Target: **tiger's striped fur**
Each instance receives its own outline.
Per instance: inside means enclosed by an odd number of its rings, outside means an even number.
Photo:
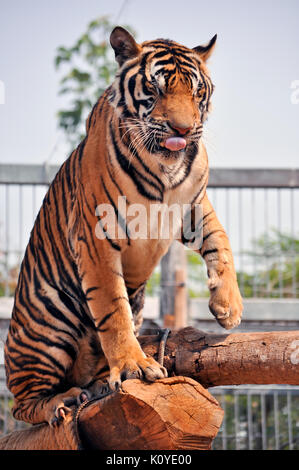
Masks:
[[[152,203],[202,204],[203,244],[199,250],[207,265],[211,293],[210,308],[223,328],[231,328],[240,322],[242,307],[229,241],[206,195],[208,179],[208,158],[201,139],[204,122],[208,113],[213,86],[205,63],[213,49],[216,37],[206,46],[190,49],[172,41],[160,39],[137,44],[129,33],[119,26],[111,33],[111,43],[120,67],[114,82],[98,100],[88,118],[86,137],[62,166],[51,185],[35,222],[21,267],[12,316],[5,348],[5,362],[8,386],[14,396],[13,414],[17,418],[31,423],[54,422],[64,417],[70,403],[88,389],[97,394],[97,386],[107,379],[112,389],[116,389],[124,378],[141,377],[153,381],[166,375],[166,370],[143,353],[136,338],[134,323],[140,325],[140,314],[143,304],[145,284],[159,260],[166,252],[172,240],[150,239],[133,241],[124,219],[118,214],[117,196],[126,195],[126,204],[141,203],[148,209]],[[95,235],[96,224],[102,230],[106,229],[96,209],[101,202],[112,205],[125,237],[98,239]],[[172,152],[161,145],[170,135],[183,135],[187,142],[186,149]]]

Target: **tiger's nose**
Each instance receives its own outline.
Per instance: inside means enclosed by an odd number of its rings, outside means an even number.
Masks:
[[[171,128],[175,130],[181,135],[185,135],[194,127],[189,125],[183,126],[178,126],[174,125],[169,122],[170,123],[168,123]]]

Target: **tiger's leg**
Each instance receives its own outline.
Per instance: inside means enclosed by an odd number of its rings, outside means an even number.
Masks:
[[[92,355],[83,363],[79,364],[76,378],[73,372],[74,366],[78,361],[83,344],[88,342],[88,328],[84,327],[87,334],[76,337],[76,332],[82,331],[79,322],[73,324],[73,329],[68,329],[66,324],[56,321],[54,329],[49,319],[43,323],[33,321],[36,317],[32,316],[32,322],[21,323],[18,314],[22,320],[26,313],[19,308],[13,311],[10,327],[5,345],[5,364],[7,385],[14,397],[13,414],[17,419],[34,424],[45,422],[51,423],[68,413],[70,404],[83,401],[87,395],[84,389],[89,377],[92,377]],[[36,312],[37,308],[32,301],[31,306],[32,312]],[[61,312],[60,319],[65,318]]]
[[[205,261],[209,278],[208,285],[210,292],[209,308],[221,326],[227,329],[234,328],[240,324],[243,307],[242,300],[237,281],[232,252],[228,238],[216,215],[214,210],[206,194],[201,204],[202,204],[202,244],[199,252]]]
[[[66,392],[41,398],[29,398],[21,400],[15,399],[13,404],[12,413],[15,418],[31,424],[37,424],[46,422],[53,426],[57,425],[61,421],[72,411],[69,407],[76,404],[79,404],[89,397],[89,392],[78,387],[72,387]]]
[[[87,302],[97,330],[102,348],[110,368],[110,374],[109,383],[112,389],[116,389],[121,385],[121,381],[130,378],[144,378],[151,381],[167,376],[167,371],[152,358],[146,356],[134,334],[134,321],[127,290],[123,275],[120,252],[113,247],[107,246],[109,242],[105,241],[107,250],[101,250],[101,256],[98,266],[93,265],[91,269],[81,261],[89,258],[87,253],[80,258],[79,268],[81,273],[83,290],[88,293]],[[81,254],[86,245],[82,245]],[[95,255],[94,260],[98,259]]]
[[[96,369],[97,371],[93,378],[87,386],[86,384],[86,388],[90,393],[92,397],[98,397],[105,396],[109,391],[109,367],[106,358],[103,354],[99,354],[98,361]],[[140,328],[141,328],[143,319],[142,316],[142,309],[144,305],[145,288],[145,284],[142,284],[139,288],[135,289],[128,289],[129,299],[132,311],[134,323],[134,333],[136,337],[138,337]]]
[[[98,353],[97,363],[94,368],[96,371],[92,379],[85,387],[92,398],[100,398],[110,392],[109,381],[109,366],[106,358],[101,349],[100,344],[97,345]],[[145,284],[142,284],[138,289],[128,289],[129,299],[132,311],[134,322],[134,333],[137,338],[142,324],[142,309],[144,304],[145,288]],[[95,336],[93,338],[93,344],[97,344],[99,342]],[[74,368],[74,375],[76,372],[76,365]],[[79,374],[81,374],[81,367],[79,367]]]

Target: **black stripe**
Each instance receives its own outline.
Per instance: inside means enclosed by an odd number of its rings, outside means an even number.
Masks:
[[[170,51],[168,49],[164,49],[159,52],[155,53],[152,58],[152,60],[153,60],[165,57],[167,55],[171,55]]]
[[[209,254],[215,253],[218,252],[218,249],[216,248],[213,249],[204,251],[202,255],[203,258]]]
[[[22,348],[28,349],[33,352],[37,353],[37,358],[43,357],[50,361],[55,367],[55,369],[60,369],[64,374],[65,372],[65,367],[56,359],[51,355],[44,351],[39,348],[34,347],[32,344],[23,343],[22,341],[18,340],[19,339],[15,336],[13,339],[14,343],[18,346]],[[14,350],[16,351],[19,355],[21,351],[17,349]],[[25,355],[24,353],[22,350],[22,354]],[[13,348],[10,349],[13,351]],[[12,359],[11,356],[10,359]]]
[[[222,230],[218,229],[218,230],[211,231],[211,232],[203,237],[203,242],[207,240],[210,236],[218,232],[226,233]]]
[[[192,207],[194,205],[192,204],[198,203],[197,200],[197,199],[207,184],[207,177],[206,179],[208,172],[208,166],[207,166],[203,175],[201,179],[203,182],[199,190],[193,198],[191,202]],[[199,202],[201,202],[202,198],[201,199]]]
[[[185,160],[183,160],[182,164],[178,170],[178,173],[183,166],[184,166],[184,173],[182,177],[182,178],[175,182],[176,183],[171,186],[173,190],[174,189],[184,182],[189,175],[191,171],[193,163],[197,155],[198,149],[198,143],[196,142],[191,142],[189,145],[189,149],[187,154]]]
[[[51,249],[57,270],[59,275],[56,284],[59,282],[59,287],[63,286],[63,289],[68,292],[72,291],[73,297],[81,299],[82,295],[79,285],[79,277],[77,267],[73,258],[70,253],[69,248],[65,244],[64,237],[58,236],[63,232],[60,232],[58,227],[54,234],[52,230],[52,221],[50,217],[50,213],[47,211],[45,211],[45,234],[47,235],[49,242],[46,249]],[[63,246],[63,251],[57,245],[57,241],[58,237]],[[70,266],[70,270],[67,271],[66,260]],[[74,275],[77,282],[75,285],[72,275]],[[61,263],[62,256],[64,256],[64,263]],[[57,222],[57,216],[56,218],[56,224]]]
[[[214,212],[213,208],[212,210],[203,216],[197,228],[196,229],[196,234],[201,233],[201,231],[203,228],[208,222],[204,223],[204,221],[207,217],[213,213],[215,213]],[[190,239],[189,238],[187,239],[184,235],[184,233],[182,233],[182,242],[185,246],[185,244],[194,243],[195,240],[195,236]],[[194,233],[195,227],[188,226],[190,227],[187,228],[186,226],[185,230],[185,234],[191,234],[191,230],[193,234]],[[191,209],[191,225],[193,224],[192,211],[194,209]],[[190,211],[187,215],[186,213],[186,218],[187,220],[187,216],[189,221],[190,215]]]
[[[94,287],[89,287],[85,292],[86,297],[90,292],[91,292],[95,290],[98,290],[99,288],[99,286],[92,286]]]
[[[102,176],[101,177],[101,181],[103,185],[104,190],[109,200],[112,205],[117,218],[118,223],[124,232],[128,239],[128,245],[130,245],[130,235],[129,230],[127,226],[125,221],[122,216],[119,212],[107,188],[104,182],[104,180]]]
[[[37,299],[41,301],[45,308],[49,313],[52,316],[63,323],[76,332],[77,336],[80,338],[82,337],[82,333],[70,319],[60,311],[48,296],[42,294],[43,290],[41,286],[40,282],[37,276],[36,272],[34,272],[34,284],[35,294]]]
[[[128,109],[125,97],[125,90],[124,85],[127,73],[133,66],[134,68],[136,64],[132,65],[134,66],[130,65],[124,69],[123,70],[120,76],[119,84],[119,88],[120,98],[118,104],[117,102],[117,106],[122,106],[123,108],[122,114],[124,117],[128,117],[132,116]]]
[[[160,187],[159,189],[158,186],[153,183],[154,187],[158,189],[161,193],[162,194],[165,188],[164,184],[163,183],[157,175],[153,173],[150,169],[143,161],[134,145],[131,141],[130,136],[129,137],[129,145],[130,147],[131,143],[134,148],[134,156],[142,166],[145,172],[149,174],[150,176],[154,178]],[[149,180],[146,181],[149,182]]]
[[[57,326],[50,323],[45,320],[40,314],[40,309],[36,307],[36,305],[31,301],[29,289],[26,283],[22,285],[25,291],[26,296],[23,296],[23,289],[20,289],[16,301],[26,309],[27,314],[29,314],[30,320],[36,323],[49,328],[53,330],[62,334],[67,335],[75,341],[77,340],[74,335],[70,332],[57,327]],[[23,315],[15,304],[14,310],[22,314]],[[37,311],[37,316],[33,315],[33,311]],[[26,302],[30,301],[30,303]],[[15,314],[14,317],[15,319]]]
[[[173,56],[170,55],[168,59],[161,60],[157,61],[154,65],[156,67],[168,65],[176,66],[175,65]],[[159,74],[161,70],[160,68],[159,72]]]
[[[96,208],[97,210],[97,202],[94,195],[93,196],[95,207],[95,213],[96,215],[101,228],[104,234],[106,235],[105,238],[109,243],[112,248],[118,251],[121,251],[121,247],[112,240],[107,232],[104,228],[101,218],[97,213]]]
[[[106,329],[101,328],[107,321],[118,309],[117,307],[115,310],[105,315],[101,321],[100,321],[96,327],[97,331],[102,332],[103,332],[107,331],[107,327]]]
[[[61,365],[53,367],[53,363],[52,365],[42,360],[42,356],[40,354],[36,356],[26,353],[22,350],[16,348],[11,345],[9,347],[9,355],[6,360],[8,361],[18,368],[17,369],[11,368],[12,373],[21,373],[20,366],[22,367],[29,365],[36,367],[36,365],[41,366],[45,368],[49,368],[51,372],[54,371],[57,376],[59,369],[62,373],[63,377],[65,373],[65,369]],[[21,347],[27,349],[25,343],[21,344]],[[15,345],[20,347],[20,344]]]
[[[135,186],[140,194],[148,199],[163,202],[163,196],[159,187],[154,183],[150,181],[136,169],[132,163],[130,163],[120,150],[115,139],[114,132],[110,123],[110,133],[115,155],[117,159],[120,166],[123,170],[131,178],[135,185]],[[159,197],[153,194],[148,192],[144,187],[140,180],[144,180],[143,181],[159,191]]]
[[[112,172],[110,166],[111,165],[112,165],[110,154],[108,152],[109,161],[107,163],[107,167],[109,175],[111,179],[111,180],[116,187],[119,192],[123,197],[124,195],[120,187],[112,174]],[[130,204],[128,200],[126,199],[127,204]]]
[[[86,246],[90,260],[92,261],[95,266],[96,262],[93,256],[91,251],[91,247],[88,239],[87,238],[86,229],[88,230],[89,234],[89,238],[90,238],[93,245],[94,251],[96,253],[98,260],[100,259],[93,235],[93,229],[85,215],[84,210],[82,213],[81,211],[81,216],[84,220],[84,224],[82,226],[80,230],[84,232],[78,236],[78,241],[79,241],[83,242]]]

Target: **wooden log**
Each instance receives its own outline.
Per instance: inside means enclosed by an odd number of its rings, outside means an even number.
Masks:
[[[223,417],[223,411],[217,401],[200,385],[195,381],[187,377],[172,377],[152,383],[148,383],[138,380],[127,380],[122,384],[122,388],[119,392],[115,392],[100,400],[92,401],[83,408],[80,413],[74,410],[75,420],[69,415],[65,422],[54,429],[45,424],[31,427],[25,430],[12,433],[0,440],[0,450],[75,450],[81,448],[104,450],[192,450],[197,449],[208,450],[220,427]]]
[[[299,385],[299,331],[260,332],[254,333],[237,333],[222,335],[209,335],[190,326],[179,331],[171,333],[167,341],[164,359],[164,365],[168,370],[169,374],[188,376],[196,380],[205,387],[210,387],[224,385],[254,384],[282,384]],[[157,357],[160,342],[159,337],[150,335],[138,338],[142,347],[146,354]]]
[[[55,428],[51,427],[47,424],[42,424],[28,427],[27,429],[15,431],[7,435],[0,439],[0,450],[78,450],[80,443],[77,437],[74,426],[72,417],[70,414],[65,420],[64,424]]]
[[[109,450],[191,450],[197,449],[206,450],[211,448],[211,444],[217,433],[221,424],[223,416],[223,411],[216,400],[200,385],[195,381],[187,377],[173,377],[162,379],[154,383],[148,383],[138,380],[128,380],[123,383],[122,390],[92,404],[83,410],[79,418],[79,429],[84,446],[96,449]]]
[[[164,364],[167,368],[170,377],[151,384],[138,381],[127,381],[123,383],[123,390],[91,404],[82,410],[78,419],[78,429],[83,443],[86,447],[105,449],[147,449],[209,448],[221,422],[222,412],[216,401],[204,388],[220,385],[259,384],[299,384],[299,331],[246,333],[236,333],[224,335],[208,335],[201,331],[189,327],[170,334],[165,349]],[[23,431],[18,431],[0,439],[0,449],[74,449],[80,446],[72,419],[56,429],[51,428],[47,425],[35,426]],[[139,340],[145,353],[157,358],[160,344],[159,336],[141,336]]]

